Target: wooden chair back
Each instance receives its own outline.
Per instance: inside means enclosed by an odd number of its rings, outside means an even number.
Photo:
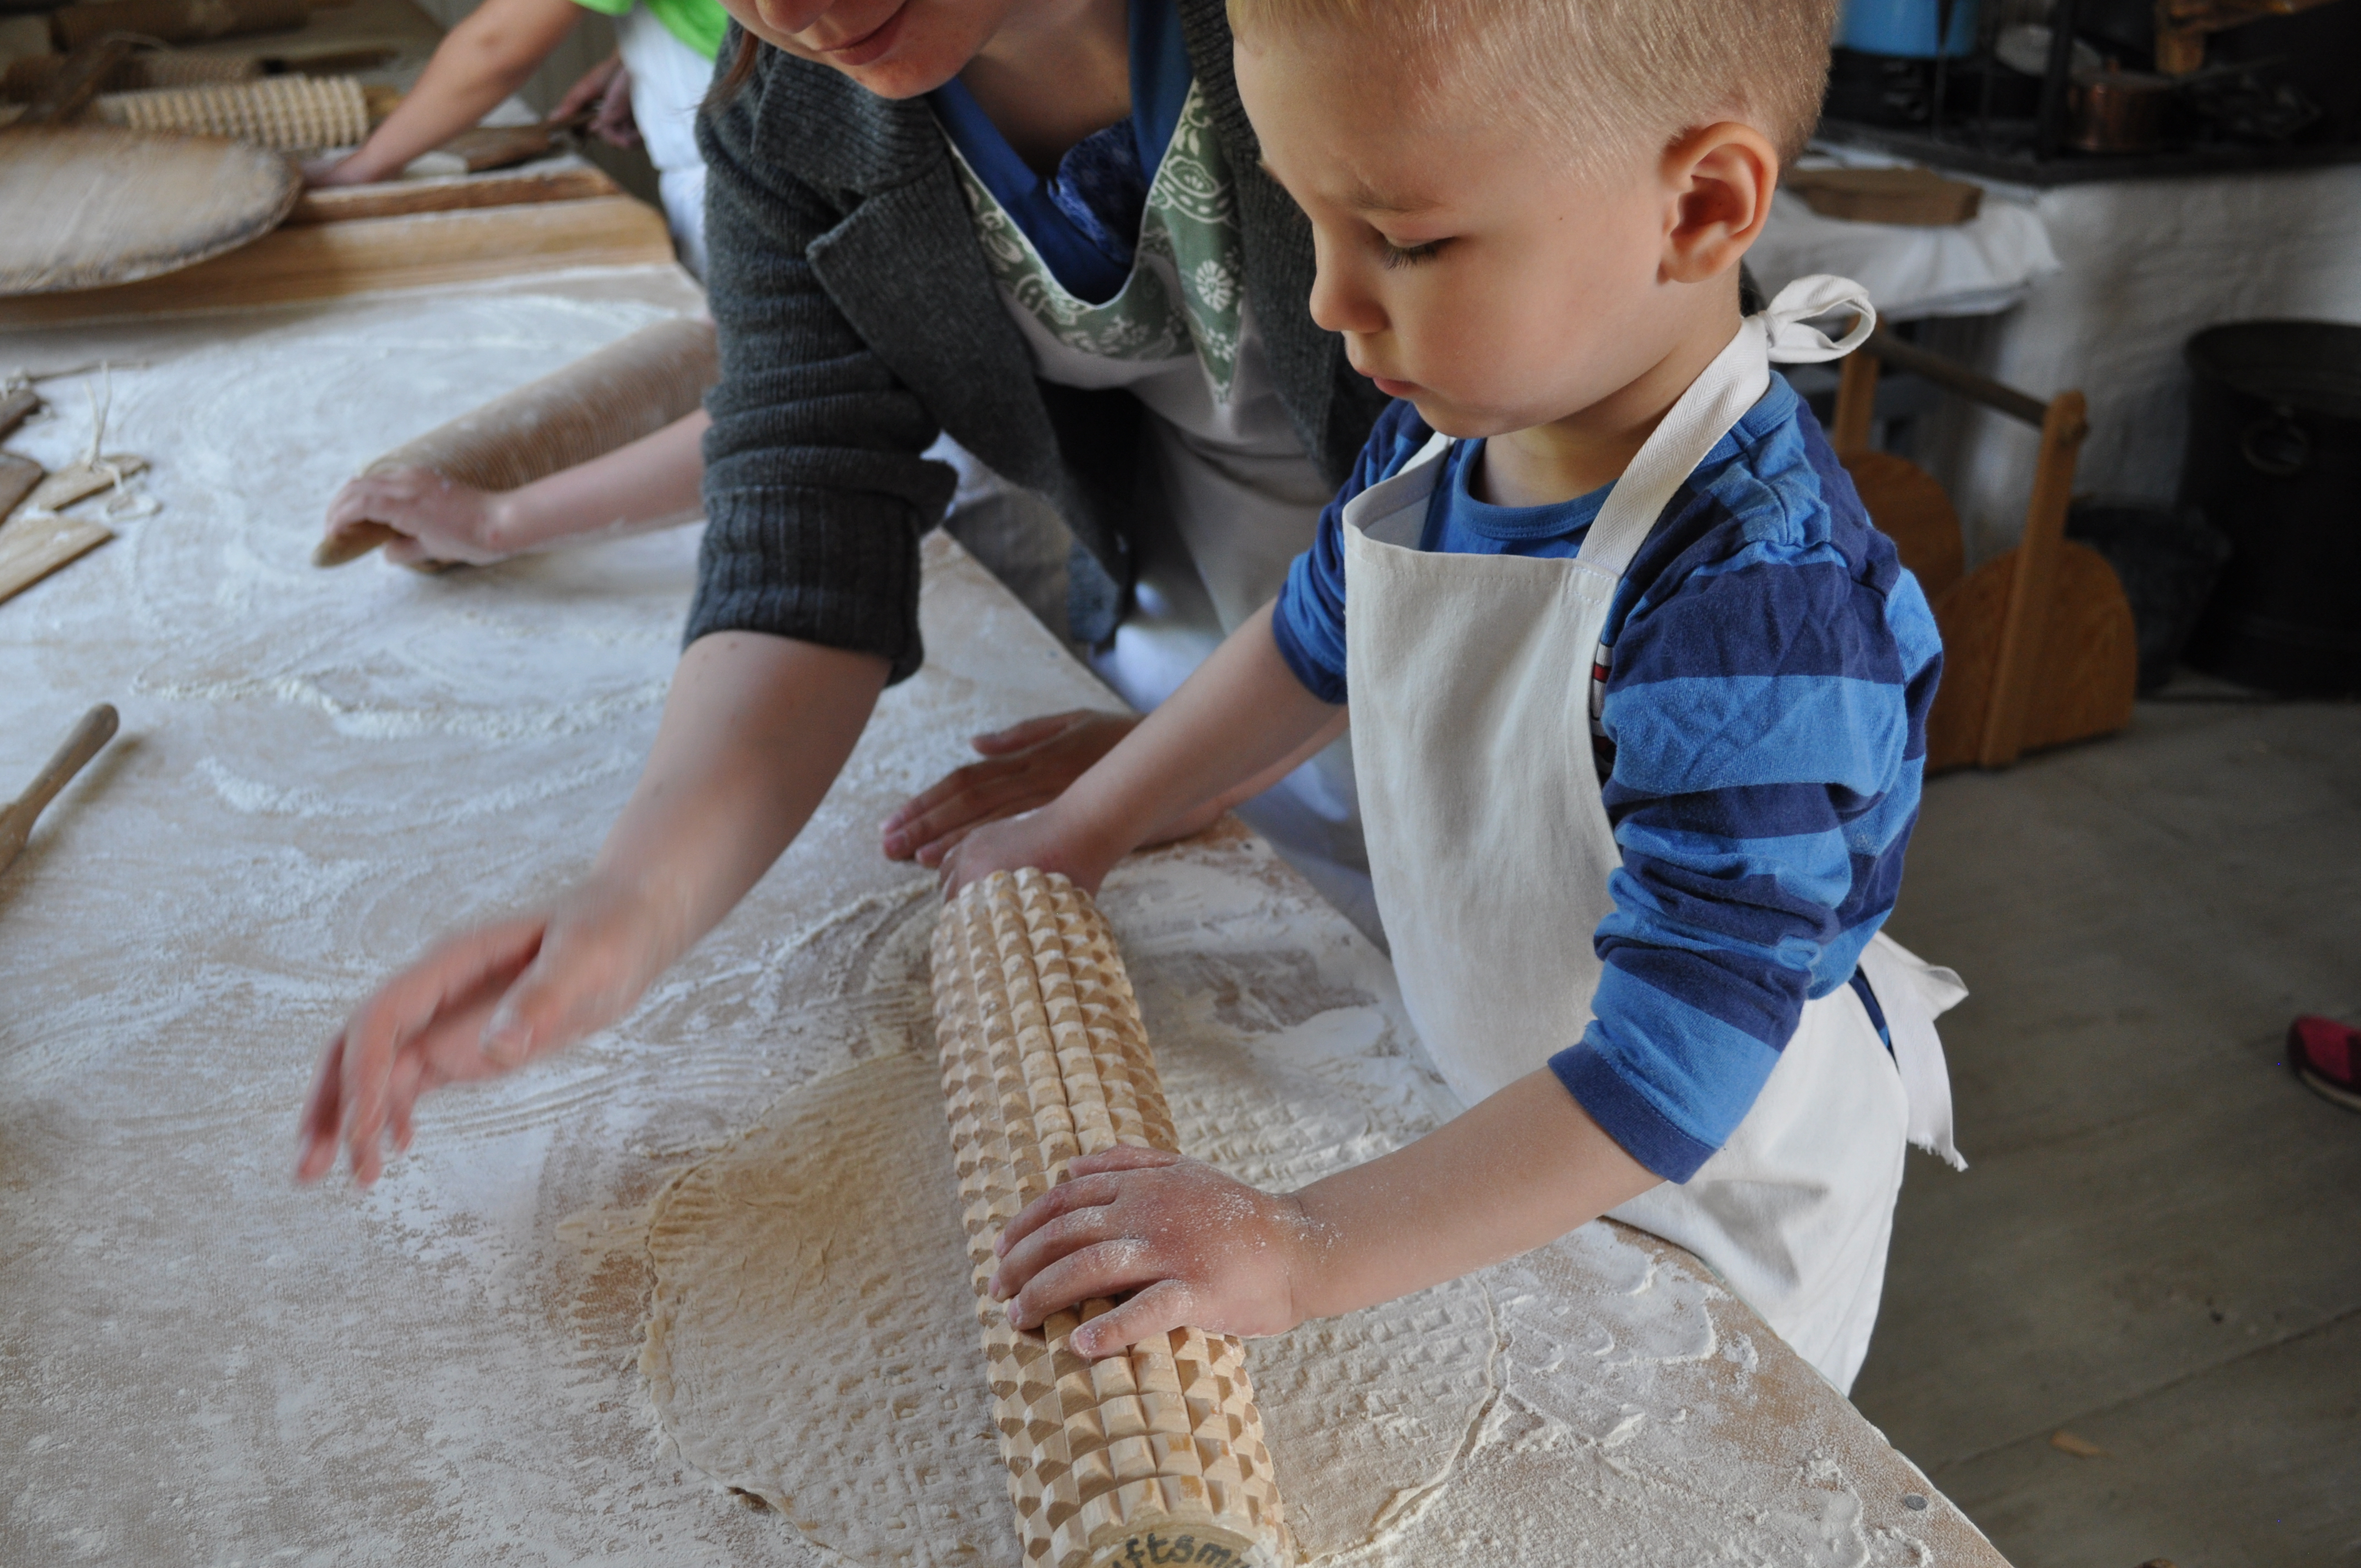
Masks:
[[[2044,402],[1880,329],[1844,363],[1830,437],[1877,525],[1892,538],[1935,608],[1946,646],[1946,670],[1930,730],[1928,769],[1960,765],[2007,766],[2026,751],[2115,730],[2130,721],[2137,650],[2127,602],[2111,567],[2094,553],[2064,538],[2074,474],[2087,424],[2083,394],[2070,390]],[[2024,530],[2017,546],[1968,575],[1958,517],[1938,482],[1916,466],[1868,445],[1880,365],[1886,363],[2039,430],[2041,441]]]

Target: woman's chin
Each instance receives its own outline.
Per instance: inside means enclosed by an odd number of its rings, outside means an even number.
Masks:
[[[840,71],[873,94],[887,99],[907,99],[935,91],[960,72],[986,41],[970,35],[972,19],[954,9],[917,0],[909,0],[870,34],[839,49],[817,49],[801,40],[764,28],[756,28],[758,35],[787,52]]]

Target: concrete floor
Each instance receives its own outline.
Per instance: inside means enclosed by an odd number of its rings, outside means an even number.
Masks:
[[[1909,948],[1959,970],[1976,994],[1943,1022],[1968,1173],[1916,1156],[1901,1201],[1883,1319],[1853,1398],[2023,1568],[2129,1568],[2162,1557],[2186,1568],[2273,1568],[2361,1563],[2361,1118],[2305,1091],[2284,1069],[2280,1040],[2292,1014],[2313,1011],[2361,1022],[2361,705],[2247,704],[2186,678],[2117,738],[2032,759],[2004,774],[1958,773],[1930,783],[1893,931]],[[2061,1430],[2106,1452],[2081,1458],[2052,1444]]]

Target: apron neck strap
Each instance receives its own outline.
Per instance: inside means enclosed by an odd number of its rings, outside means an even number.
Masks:
[[[1850,352],[1865,341],[1874,323],[1873,310],[1862,287],[1845,279],[1815,274],[1787,284],[1763,313],[1745,318],[1730,341],[1669,410],[1610,490],[1576,557],[1583,565],[1620,579],[1678,488],[1768,389],[1770,364],[1827,360]],[[1806,323],[1848,309],[1855,313],[1849,330],[1836,341]]]

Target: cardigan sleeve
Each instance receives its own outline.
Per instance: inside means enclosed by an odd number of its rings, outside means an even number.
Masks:
[[[920,535],[940,520],[956,481],[950,468],[921,457],[939,432],[929,411],[862,341],[820,284],[807,251],[847,215],[840,204],[796,178],[771,144],[792,128],[774,82],[780,55],[765,47],[756,74],[729,104],[699,116],[698,137],[708,176],[708,300],[719,334],[721,377],[705,401],[713,424],[705,437],[703,498],[708,521],[685,642],[724,630],[754,631],[885,657],[895,682],[915,674],[923,657],[917,618]]]

